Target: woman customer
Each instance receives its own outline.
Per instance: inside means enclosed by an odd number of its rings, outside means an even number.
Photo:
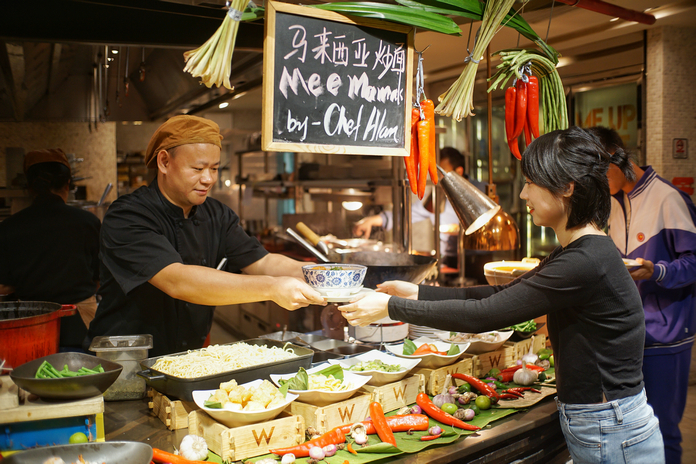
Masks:
[[[384,282],[378,290],[339,308],[351,325],[364,326],[385,317],[440,329],[474,333],[494,330],[548,314],[548,329],[556,360],[557,402],[563,431],[574,462],[605,462],[664,463],[662,436],[652,409],[646,402],[641,369],[645,326],[640,296],[613,242],[602,230],[610,213],[610,195],[606,174],[610,157],[592,136],[578,127],[542,135],[528,147],[522,159],[522,171],[526,180],[520,196],[525,201],[535,224],[553,228],[561,245],[534,269],[506,285],[453,288],[422,286],[400,281]]]

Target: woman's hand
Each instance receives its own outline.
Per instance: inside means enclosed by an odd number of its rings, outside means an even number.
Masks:
[[[391,296],[383,293],[371,292],[359,296],[352,300],[349,304],[338,307],[342,314],[351,325],[364,327],[381,319],[388,317],[388,302]]]
[[[386,294],[408,299],[417,300],[418,296],[419,287],[415,284],[403,281],[388,281],[377,285],[377,292],[386,293]]]

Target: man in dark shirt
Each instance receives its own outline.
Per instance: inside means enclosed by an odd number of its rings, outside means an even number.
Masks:
[[[59,149],[31,151],[25,155],[24,168],[30,190],[35,197],[31,206],[20,211],[0,223],[0,293],[10,294],[18,300],[51,302],[63,304],[77,304],[80,314],[62,318],[59,344],[62,350],[80,350],[87,331],[87,325],[96,307],[95,293],[98,285],[99,271],[98,257],[100,221],[94,214],[66,204],[71,176],[70,165],[64,152]]]
[[[153,346],[150,356],[201,348],[211,327],[214,306],[270,300],[291,311],[311,304],[326,304],[321,295],[305,283],[301,271],[302,263],[278,254],[269,254],[255,238],[248,236],[241,227],[239,217],[227,206],[207,196],[217,180],[222,136],[216,123],[196,116],[181,115],[169,119],[153,135],[146,152],[147,167],[158,170],[156,180],[131,194],[123,196],[113,203],[104,218],[101,236],[101,301],[86,342],[99,335],[153,334]],[[221,272],[215,268],[226,257],[227,265]]]

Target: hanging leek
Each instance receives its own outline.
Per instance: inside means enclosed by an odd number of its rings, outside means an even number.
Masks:
[[[184,71],[195,77],[200,77],[202,82],[209,88],[215,85],[219,87],[223,86],[229,90],[233,88],[230,82],[231,62],[240,20],[250,19],[257,16],[256,14],[242,16],[249,0],[232,0],[229,4],[229,8],[221,26],[217,30],[201,47],[184,53],[185,64]]]
[[[516,0],[488,0],[484,9],[482,24],[477,34],[473,51],[466,61],[463,72],[451,87],[443,94],[439,96],[439,105],[435,108],[435,112],[443,116],[451,117],[459,121],[464,117],[473,115],[473,93],[476,74],[479,62],[482,58],[488,46],[499,28],[501,23]]]

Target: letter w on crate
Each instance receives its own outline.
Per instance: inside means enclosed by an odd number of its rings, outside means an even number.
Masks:
[[[338,426],[364,420],[369,414],[370,395],[365,393],[358,393],[351,398],[338,403],[321,407],[297,401],[292,402],[284,411],[294,415],[303,417],[307,427],[313,426],[320,433],[324,433]]]
[[[384,412],[388,412],[396,410],[407,405],[415,403],[418,393],[425,391],[426,380],[422,374],[415,374],[399,381],[377,387],[369,385],[364,385],[361,390],[370,393],[371,402],[376,401],[382,405]]]
[[[480,354],[476,358],[476,362],[473,369],[473,376],[480,377],[486,374],[490,369],[494,368],[503,369],[508,366],[512,365],[515,361],[515,344],[511,342],[506,342],[500,349],[492,352]]]

